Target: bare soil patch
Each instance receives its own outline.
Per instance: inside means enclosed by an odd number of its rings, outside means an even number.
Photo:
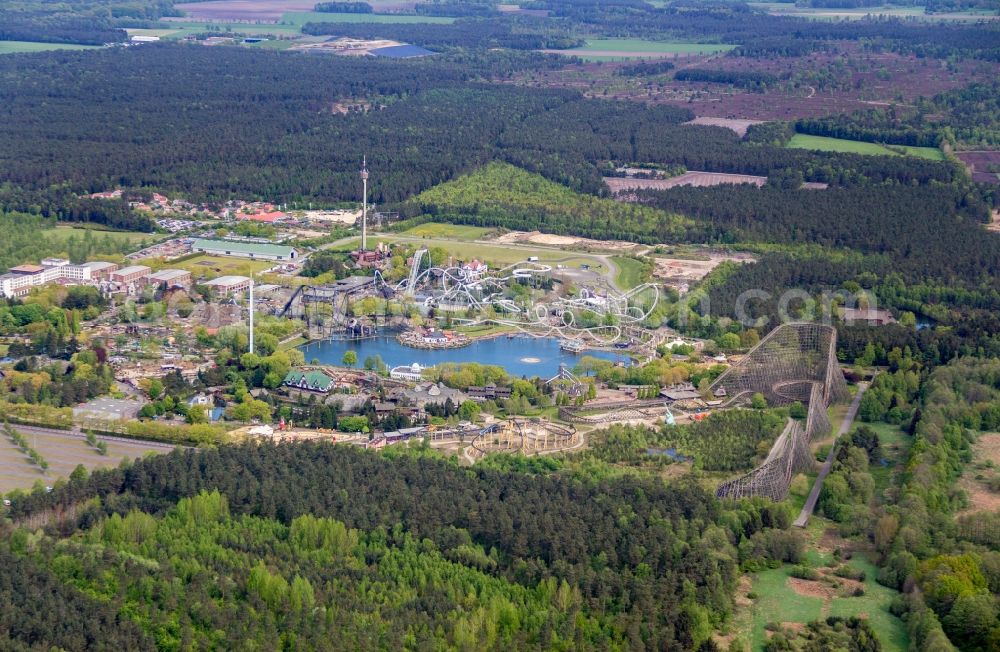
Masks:
[[[975,476],[981,473],[985,476],[998,473],[995,469],[982,471],[969,467],[964,472],[958,483],[958,487],[962,489],[967,493],[969,500],[969,506],[960,513],[965,514],[980,512],[992,512],[1000,510],[1000,492],[993,492],[983,481],[977,480]],[[985,433],[980,435],[973,447],[973,462],[991,461],[996,465],[1000,465],[1000,433]]]
[[[967,493],[969,501],[968,507],[960,512],[960,514],[969,514],[981,512],[994,512],[1000,509],[1000,494],[991,491],[980,482],[968,477],[962,477],[958,483],[958,487],[962,489]]]
[[[1000,169],[1000,151],[971,151],[955,153],[957,157],[964,163],[969,170],[975,182],[1000,184],[1000,177],[998,173]],[[994,224],[999,219],[994,216]]]
[[[717,126],[730,129],[736,133],[741,137],[745,136],[748,128],[754,124],[759,124],[763,121],[757,120],[735,119],[703,116],[699,116],[685,124],[690,124],[708,126]]]
[[[787,580],[790,587],[796,594],[806,597],[816,597],[825,600],[831,600],[838,596],[838,591],[833,587],[821,581],[806,580],[798,578],[790,577]]]
[[[527,232],[517,231],[512,231],[496,237],[493,241],[499,244],[536,244],[563,247],[570,247],[581,250],[602,250],[616,252],[629,252],[640,246],[635,243],[607,240],[596,240],[587,238],[546,234],[536,231]]]
[[[975,458],[990,461],[999,466],[1000,466],[1000,433],[984,433],[979,436],[973,448]],[[1000,216],[1000,211],[996,213]]]
[[[739,579],[735,597],[735,604],[738,606],[748,606],[752,604],[752,601],[748,596],[752,589],[752,581],[749,575],[745,574],[742,574]]]
[[[603,180],[614,193],[636,189],[666,189],[683,186],[707,187],[728,184],[750,184],[762,187],[767,181],[767,177],[761,176],[694,171],[690,171],[678,176],[667,179],[653,179],[608,177]]]
[[[723,262],[728,261],[747,263],[756,261],[752,255],[743,253],[710,252],[705,260],[697,260],[663,257],[654,257],[654,264],[653,277],[665,280],[676,281],[696,281],[702,279]]]

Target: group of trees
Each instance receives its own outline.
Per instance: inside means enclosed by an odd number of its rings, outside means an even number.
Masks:
[[[659,39],[677,37],[739,44],[733,56],[801,56],[824,48],[834,41],[853,41],[863,43],[872,48],[943,58],[950,56],[973,57],[996,61],[1000,57],[1000,49],[997,45],[995,25],[955,24],[939,24],[878,16],[858,20],[818,21],[786,16],[774,16],[741,2],[692,3],[679,1],[656,7],[649,3],[620,0],[613,2],[582,2],[578,0],[538,0],[527,6],[551,11],[558,17],[569,20],[580,29],[607,36]]]
[[[899,145],[931,147],[940,147],[942,143],[967,148],[991,147],[1000,144],[1000,121],[998,117],[1000,82],[993,81],[973,84],[941,93],[932,97],[919,99],[914,108],[892,106],[884,108],[872,108],[848,114],[822,118],[797,120],[794,124],[796,132],[839,138]]]
[[[1000,363],[996,360],[966,358],[933,370],[922,391],[923,399],[909,429],[913,437],[900,485],[888,503],[872,516],[871,532],[883,562],[878,581],[897,588],[917,585],[921,590],[906,595],[907,623],[917,650],[950,649],[942,647],[947,638],[964,650],[988,650],[1000,634],[996,597],[1000,592],[1000,555],[996,551],[1000,541],[996,536],[995,515],[977,511],[956,521],[955,514],[965,503],[965,492],[956,487],[956,480],[971,460],[971,443],[982,426],[995,427],[995,416],[1000,410]]]
[[[674,80],[689,82],[704,82],[728,84],[739,87],[755,90],[763,89],[778,82],[778,77],[772,74],[764,72],[717,69],[685,68],[674,75]]]
[[[626,426],[616,425],[594,433],[584,456],[612,463],[627,463],[635,465],[667,464],[682,460],[693,460],[697,467],[709,471],[738,471],[753,468],[756,459],[766,456],[768,450],[784,425],[781,414],[762,410],[729,410],[712,414],[702,421],[681,425],[664,425],[658,429],[641,426]]]
[[[108,234],[93,230],[81,229],[64,238],[45,232],[57,225],[56,219],[21,213],[5,213],[0,210],[0,226],[5,236],[0,242],[0,268],[5,270],[13,266],[29,262],[36,262],[44,257],[61,256],[78,263],[103,255],[121,254],[134,248],[128,242]],[[31,205],[23,207],[31,210]]]
[[[86,350],[75,353],[68,364],[58,361],[41,366],[33,356],[22,358],[0,381],[0,398],[8,402],[22,402],[49,405],[56,407],[71,407],[108,392],[113,382],[112,368],[103,361],[103,348],[95,350]]]
[[[761,504],[723,505],[695,483],[624,478],[588,483],[557,475],[533,475],[488,468],[463,469],[442,460],[406,455],[388,457],[327,443],[284,445],[256,443],[195,451],[178,451],[74,480],[56,490],[17,497],[9,511],[13,519],[100,496],[60,527],[64,534],[85,528],[64,544],[44,543],[15,553],[65,581],[80,582],[151,636],[166,642],[189,636],[208,641],[213,636],[245,637],[268,647],[282,636],[304,641],[336,631],[362,646],[374,634],[391,647],[403,647],[405,641],[468,642],[478,648],[546,648],[560,640],[577,649],[640,646],[705,650],[711,631],[729,616],[739,562],[755,555],[789,554],[776,529],[788,526],[785,510]],[[469,596],[472,585],[483,609],[476,625],[453,612],[448,595]],[[379,620],[358,619],[367,598],[384,582],[390,582]],[[118,564],[114,560],[124,554],[163,560],[158,564]],[[136,591],[109,590],[107,571]],[[211,600],[200,597],[216,586],[233,588]],[[26,595],[16,594],[10,602],[33,612]],[[178,610],[186,613],[174,627],[160,626]],[[169,560],[183,560],[188,582],[175,581],[182,571]],[[406,606],[388,595],[413,594]],[[428,569],[419,573],[400,570],[415,566]],[[345,569],[342,582],[327,581]],[[266,559],[267,570],[258,570],[258,561]],[[65,561],[56,564],[56,549]]]

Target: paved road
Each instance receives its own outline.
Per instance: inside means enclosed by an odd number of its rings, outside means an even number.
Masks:
[[[851,428],[856,417],[862,397],[868,387],[868,383],[859,383],[857,392],[843,421],[826,459],[819,473],[808,497],[798,517],[792,524],[804,529],[813,512],[822,488],[823,481],[830,471],[837,449],[837,444],[841,436],[845,435]]]

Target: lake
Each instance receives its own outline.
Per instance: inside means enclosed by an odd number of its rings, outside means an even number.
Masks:
[[[431,366],[445,362],[463,363],[467,362],[503,366],[511,376],[537,376],[548,378],[557,374],[560,363],[566,363],[571,370],[584,355],[614,361],[630,361],[628,354],[605,351],[586,351],[578,355],[560,350],[558,339],[549,337],[541,338],[518,336],[511,338],[504,336],[478,340],[466,347],[450,349],[417,349],[400,344],[394,336],[382,335],[374,338],[359,340],[330,340],[314,342],[298,347],[304,353],[307,364],[316,358],[321,364],[340,365],[344,353],[348,350],[354,350],[357,354],[359,367],[363,365],[365,357],[379,355],[389,367],[418,363],[424,366]]]

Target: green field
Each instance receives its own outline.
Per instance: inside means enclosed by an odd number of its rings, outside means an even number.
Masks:
[[[670,41],[652,41],[641,39],[587,39],[582,47],[558,51],[564,54],[578,56],[587,61],[609,61],[636,58],[691,54],[702,55],[728,51],[736,46],[725,44],[712,44]]]
[[[762,650],[767,637],[766,628],[767,623],[804,623],[829,616],[849,617],[863,614],[867,616],[879,636],[884,652],[906,652],[909,642],[905,625],[901,620],[889,613],[888,608],[896,592],[875,582],[877,568],[858,554],[845,565],[865,570],[866,574],[864,585],[865,595],[858,597],[840,597],[824,598],[800,595],[788,585],[790,565],[757,573],[752,576],[752,591],[758,596],[749,609],[749,624],[744,613],[742,625],[749,625],[751,649],[755,651]],[[816,561],[827,562],[830,556],[819,555]]]
[[[9,41],[5,40],[0,42],[0,54],[28,53],[52,50],[68,50],[95,49],[102,46],[77,45],[77,44],[53,43],[32,42],[24,41]]]
[[[909,155],[935,160],[944,160],[943,154],[938,148],[924,147],[895,146],[891,149],[875,143],[801,134],[795,134],[789,142],[786,147],[804,149],[872,155],[885,155],[894,156],[899,154],[895,149],[902,149]]]
[[[216,22],[200,21],[171,21],[162,23],[164,30],[169,30],[169,34],[163,36],[168,39],[179,39],[209,32],[237,33],[253,36],[264,36],[269,35],[289,37],[295,37],[301,35],[300,26],[279,24],[271,25],[255,25],[221,21]]]
[[[493,231],[491,228],[430,222],[413,227],[401,233],[402,235],[425,238],[438,238],[468,241],[480,239]]]
[[[899,482],[898,476],[904,471],[912,439],[899,426],[883,423],[866,423],[865,425],[875,430],[878,434],[883,456],[886,462],[885,466],[876,463],[870,466],[870,471],[875,482],[875,493],[876,499],[881,498],[885,489]]]
[[[252,260],[233,257],[201,255],[189,259],[177,262],[165,262],[144,260],[139,262],[158,268],[183,269],[189,271],[196,280],[200,277],[205,277],[209,279],[224,275],[236,275],[247,276],[258,273],[275,265],[273,261]]]
[[[645,266],[640,261],[624,256],[614,256],[611,259],[617,269],[615,284],[622,290],[627,290],[635,287],[646,281],[644,277]]]
[[[124,241],[134,244],[156,241],[160,236],[154,234],[137,232],[109,231],[97,229],[78,228],[66,225],[61,225],[40,231],[42,235],[49,239],[63,242],[73,236],[82,239],[88,232],[96,239],[105,239],[109,238],[115,241]]]
[[[579,269],[581,264],[589,265],[590,270],[597,273],[607,273],[607,268],[598,258],[581,253],[570,252],[553,248],[545,248],[519,244],[493,244],[475,243],[445,238],[431,238],[379,233],[369,236],[369,247],[380,241],[387,243],[403,243],[421,246],[441,248],[457,260],[466,261],[475,258],[489,263],[495,266],[503,266],[525,261],[530,257],[537,257],[539,263],[555,265],[559,264],[568,269]],[[360,246],[360,238],[354,238],[329,251],[350,251]],[[433,261],[437,265],[442,261]]]

